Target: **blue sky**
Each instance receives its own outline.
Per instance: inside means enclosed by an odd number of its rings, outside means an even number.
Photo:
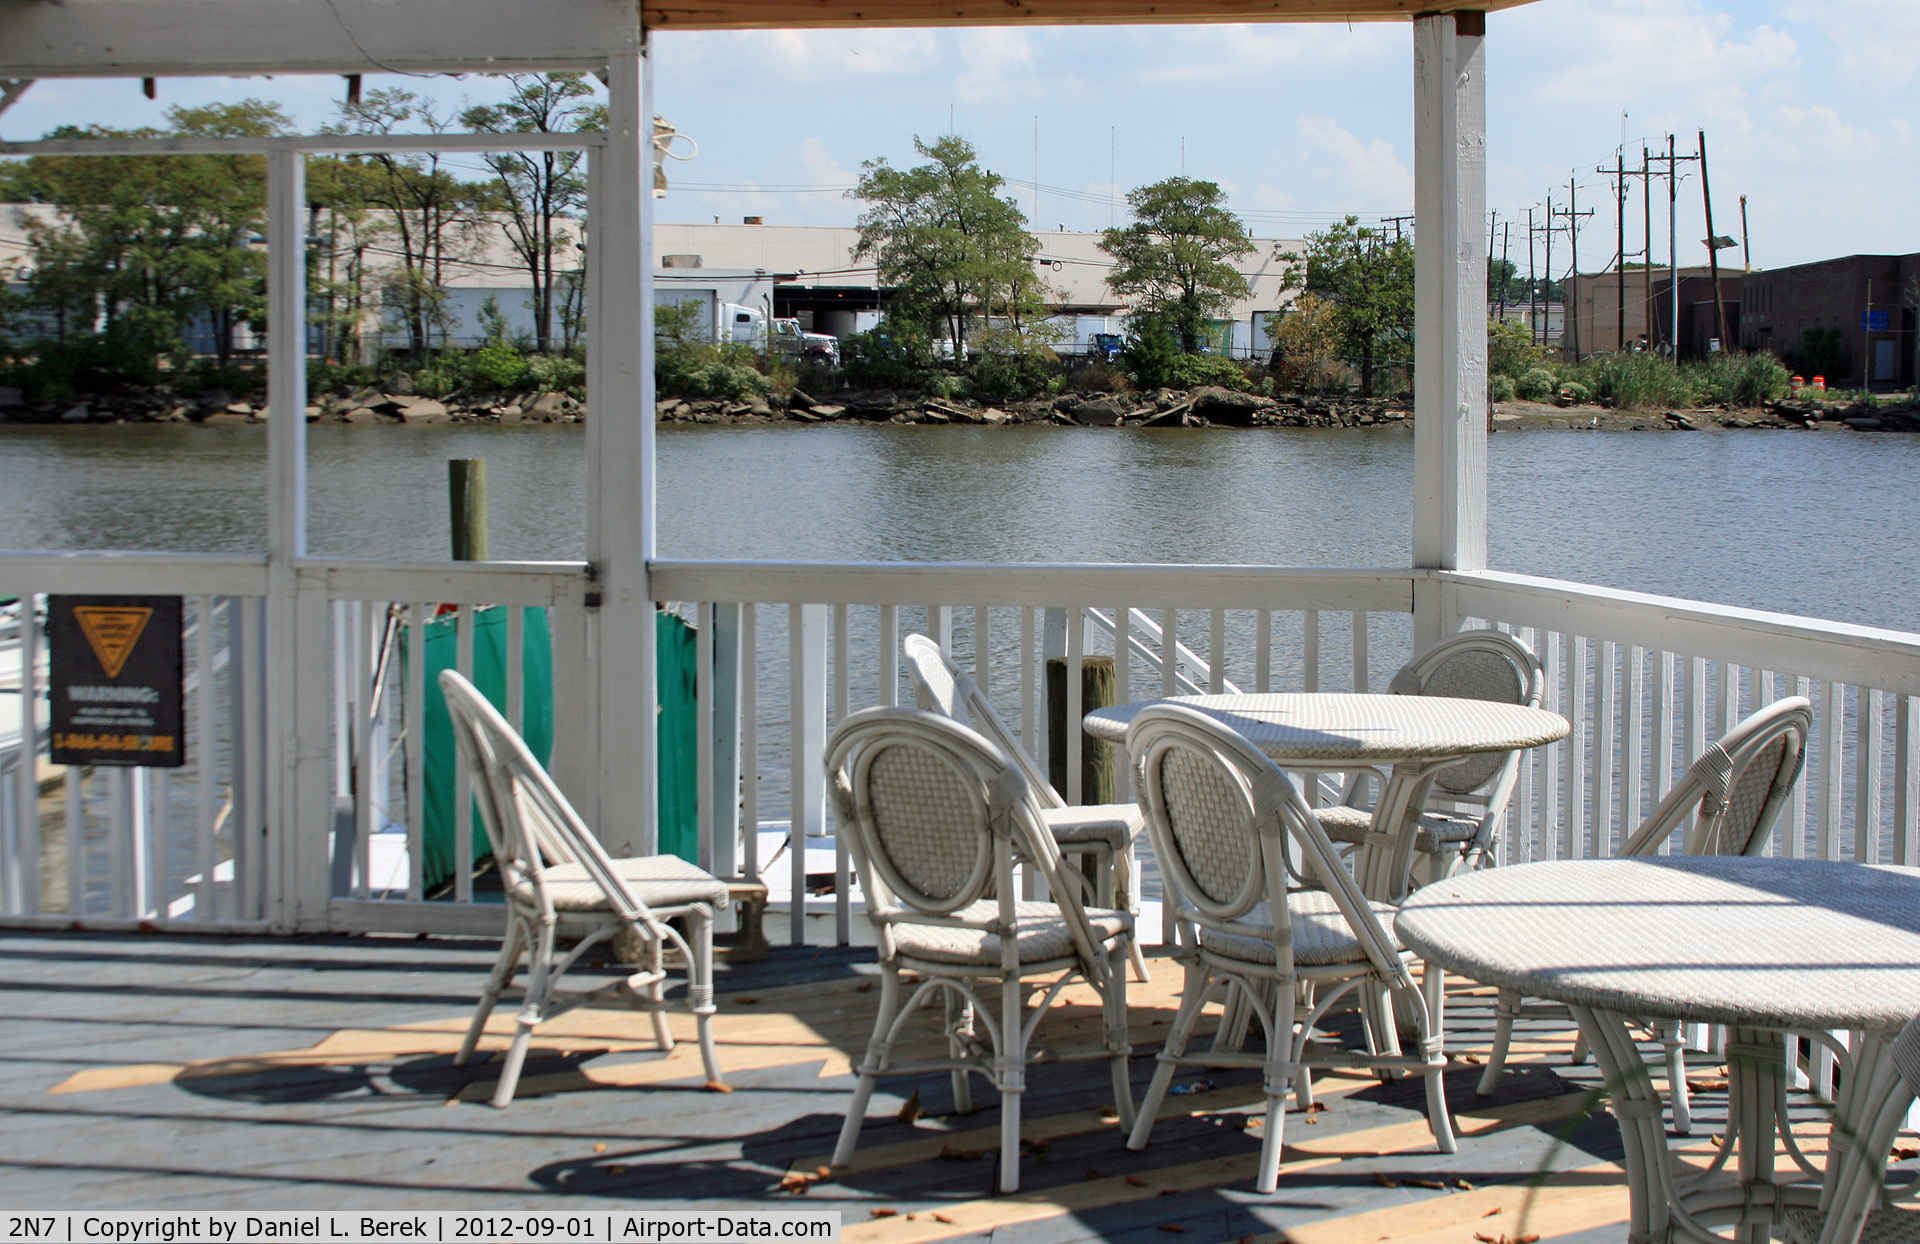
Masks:
[[[1098,229],[1126,217],[1114,193],[1180,172],[1220,182],[1258,235],[1293,236],[1345,213],[1379,216],[1411,212],[1411,34],[1406,24],[673,33],[655,37],[658,110],[700,144],[698,159],[668,166],[675,189],[660,207],[664,220],[851,224],[859,205],[840,196],[865,159],[913,160],[912,140],[955,130],[971,140],[1040,228]],[[1610,182],[1593,170],[1611,163],[1624,133],[1631,162],[1673,130],[1684,153],[1707,130],[1717,232],[1739,236],[1739,195],[1747,194],[1755,267],[1776,266],[1850,253],[1920,251],[1920,161],[1915,161],[1916,66],[1920,66],[1920,4],[1912,0],[1547,0],[1489,17],[1489,205],[1510,221],[1577,179],[1581,208],[1596,208],[1581,236],[1582,268],[1601,266],[1615,250]],[[255,96],[277,100],[307,128],[332,118],[338,78],[165,81],[154,104],[132,82],[40,82],[0,122],[7,138],[32,137],[63,123],[160,124],[164,105]],[[1680,188],[1681,262],[1704,260],[1699,180],[1691,172]],[[500,93],[494,80],[408,79],[452,108]],[[1641,247],[1638,188],[1629,203],[1628,250]],[[1665,260],[1664,203],[1656,202],[1656,259]]]

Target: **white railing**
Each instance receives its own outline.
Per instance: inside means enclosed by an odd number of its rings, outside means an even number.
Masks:
[[[695,819],[688,853],[721,876],[764,880],[784,896],[784,939],[848,941],[856,937],[854,887],[828,815],[819,757],[832,724],[865,706],[913,702],[898,643],[909,630],[933,634],[979,681],[1044,768],[1049,760],[1046,660],[1113,656],[1116,699],[1203,690],[1377,690],[1413,651],[1416,617],[1429,639],[1464,625],[1497,625],[1523,636],[1548,668],[1548,706],[1574,722],[1569,740],[1526,756],[1500,849],[1504,862],[1611,853],[1703,746],[1752,709],[1784,695],[1810,694],[1817,714],[1809,765],[1775,841],[1781,855],[1920,863],[1920,743],[1915,734],[1920,636],[1502,574],[1241,567],[655,562],[651,590],[696,624]],[[0,757],[0,916],[15,924],[256,929],[291,927],[281,914],[297,897],[332,930],[496,932],[499,919],[486,868],[478,868],[462,776],[447,756],[428,773],[429,645],[451,644],[451,666],[473,675],[484,619],[498,617],[503,710],[519,726],[546,691],[525,681],[521,654],[537,612],[551,651],[552,767],[562,786],[595,811],[596,767],[620,762],[619,741],[599,739],[590,580],[584,563],[405,564],[302,560],[296,577],[312,631],[303,631],[298,737],[325,741],[322,829],[271,833],[270,770],[291,767],[268,747],[264,559],[162,555],[0,554],[0,596],[23,595],[37,617],[43,592],[167,592],[186,596],[188,767],[170,771],[91,769],[44,775],[24,757],[45,754],[43,706]],[[1,634],[0,691],[44,700],[44,639],[36,624]],[[1058,740],[1067,798],[1081,798],[1082,733]],[[442,887],[427,885],[429,802],[440,833]],[[1081,679],[1066,678],[1062,721],[1081,715]],[[427,631],[440,611],[454,615],[437,641]],[[1150,860],[1143,899],[1159,899]]]

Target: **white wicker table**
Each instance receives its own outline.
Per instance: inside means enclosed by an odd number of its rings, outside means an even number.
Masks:
[[[1632,1209],[1630,1241],[1723,1240],[1712,1228],[1731,1226],[1745,1239],[1762,1242],[1785,1210],[1818,1202],[1818,1184],[1774,1182],[1774,1135],[1778,1130],[1809,1180],[1820,1173],[1797,1152],[1777,1112],[1784,1101],[1782,1030],[1814,1035],[1837,1029],[1863,1032],[1836,1104],[1835,1137],[1860,1134],[1875,1083],[1885,1084],[1886,1045],[1920,1009],[1920,870],[1864,867],[1836,862],[1730,857],[1655,857],[1530,864],[1457,876],[1425,887],[1406,901],[1395,922],[1401,940],[1423,958],[1470,979],[1569,1005],[1604,1074],[1625,1144]],[[1705,1178],[1677,1180],[1667,1153],[1662,1099],[1629,1032],[1629,1018],[1701,1021],[1729,1025],[1729,1091],[1739,1155],[1735,1180],[1719,1177],[1724,1150]]]
[[[1189,696],[1128,703],[1095,710],[1085,716],[1085,732],[1098,739],[1123,743],[1132,718],[1150,703],[1171,702],[1198,709],[1240,733],[1285,769],[1308,771],[1346,771],[1364,767],[1390,767],[1366,840],[1355,855],[1355,875],[1367,897],[1396,902],[1406,893],[1420,814],[1438,772],[1467,756],[1541,746],[1564,738],[1570,728],[1565,718],[1540,709],[1499,702],[1431,696],[1297,693]]]

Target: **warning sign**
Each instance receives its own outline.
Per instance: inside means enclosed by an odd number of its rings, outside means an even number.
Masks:
[[[177,767],[185,763],[182,670],[182,598],[175,596],[49,596],[47,626],[50,662],[51,760],[58,764]]]

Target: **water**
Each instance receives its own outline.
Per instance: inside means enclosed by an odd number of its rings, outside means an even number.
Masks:
[[[885,426],[664,428],[659,435],[660,555],[839,560],[1110,561],[1403,567],[1409,560],[1413,438],[1407,429],[1202,431]],[[1920,629],[1913,587],[1920,582],[1920,536],[1899,515],[1920,490],[1920,436],[1752,431],[1722,433],[1502,432],[1489,443],[1489,549],[1492,568],[1905,630]],[[263,551],[266,519],[264,427],[0,427],[0,548]],[[311,427],[309,545],[317,555],[437,560],[447,550],[446,458],[487,458],[495,558],[576,558],[584,555],[585,433],[579,426],[445,427]]]

